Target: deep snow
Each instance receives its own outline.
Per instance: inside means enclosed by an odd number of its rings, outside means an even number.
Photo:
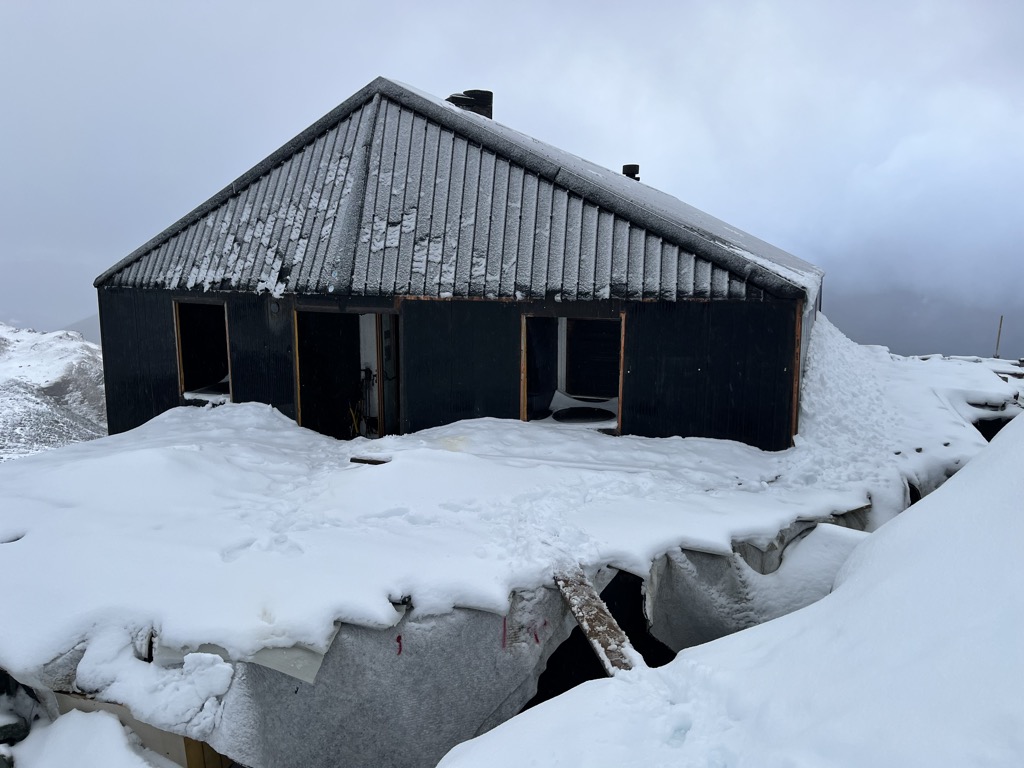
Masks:
[[[1017,390],[974,361],[894,358],[885,349],[853,345],[822,317],[815,325],[804,379],[800,434],[791,450],[770,454],[736,443],[701,439],[610,437],[579,427],[481,419],[400,437],[342,443],[304,430],[267,407],[253,404],[176,409],[131,432],[0,465],[0,581],[24,585],[5,599],[5,621],[0,628],[0,664],[26,683],[41,680],[46,663],[78,647],[77,684],[94,695],[127,704],[141,720],[201,739],[210,732],[232,675],[230,660],[248,658],[262,648],[300,645],[324,651],[339,621],[383,628],[400,619],[394,603],[408,597],[419,614],[443,613],[458,605],[505,614],[511,591],[550,583],[554,570],[579,562],[589,571],[610,564],[645,576],[653,558],[675,547],[729,554],[734,540],[765,542],[796,519],[821,519],[871,503],[875,526],[895,516],[908,503],[907,481],[928,494],[986,446],[969,420],[1013,399]],[[763,585],[774,616],[822,596],[858,534],[821,527]],[[184,666],[151,665],[138,659],[152,636],[158,649],[186,654]],[[350,456],[388,457],[380,467],[349,463]],[[226,656],[196,651],[210,642]]]
[[[1024,496],[1024,419],[1007,426],[993,443],[945,486],[866,539],[854,551],[838,575],[834,592],[820,602],[771,622],[682,652],[668,667],[620,672],[615,678],[585,684],[451,751],[441,766],[576,766],[580,765],[765,767],[886,766],[1019,766],[1024,752],[1024,715],[1019,686],[1024,677],[1024,591],[1024,569],[1019,550],[1024,534],[1021,500]]]
[[[178,768],[175,764],[150,751],[143,749],[135,742],[134,737],[113,715],[105,712],[88,713],[72,711],[50,723],[36,726],[25,741],[15,745],[9,751],[15,762],[16,768],[120,768]]]

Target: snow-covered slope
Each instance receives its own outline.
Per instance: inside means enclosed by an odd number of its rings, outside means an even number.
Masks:
[[[76,442],[93,439],[106,434],[106,423],[101,353],[98,346],[84,340],[79,333],[63,331],[47,333],[15,329],[0,322],[0,462]]]
[[[830,766],[1020,766],[1024,750],[1024,713],[1019,688],[1024,676],[1024,567],[1018,550],[1024,538],[1023,493],[1024,420],[1016,420],[949,483],[862,542],[844,566],[832,595],[796,613],[682,653],[667,668],[639,669],[585,685],[516,718],[479,739],[457,747],[441,764],[444,768],[596,765],[826,768]]]

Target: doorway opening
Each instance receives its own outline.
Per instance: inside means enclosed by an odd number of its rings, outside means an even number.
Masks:
[[[397,324],[395,316],[371,313],[362,314],[298,310],[295,317],[296,349],[297,360],[298,424],[338,439],[351,439],[358,436],[374,437],[398,433],[398,349]]]
[[[179,380],[179,393],[185,401],[200,401],[218,404],[231,401],[230,368],[226,305],[222,303],[206,303],[174,302]]]
[[[617,429],[619,416],[619,397],[622,375],[622,353],[624,317],[614,318],[564,318],[532,316],[523,316],[521,418],[525,420],[538,420],[550,417],[557,421],[593,424],[613,420]]]
[[[359,435],[372,438],[399,433],[398,350],[398,324],[396,315],[368,313],[359,315],[361,396],[358,407],[353,417]]]

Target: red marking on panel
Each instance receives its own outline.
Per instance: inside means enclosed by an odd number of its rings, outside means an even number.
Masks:
[[[396,638],[397,646],[397,655],[401,656],[403,648],[402,641],[402,636],[398,635]]]
[[[507,647],[507,617],[503,617],[502,636],[501,642],[501,646],[503,650]]]

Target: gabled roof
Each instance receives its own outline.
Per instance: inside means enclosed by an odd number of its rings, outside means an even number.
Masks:
[[[202,205],[98,277],[95,286],[370,296],[398,295],[577,300],[612,298],[673,300],[688,297],[814,297],[821,282],[821,270],[657,190],[394,81],[378,78]]]

